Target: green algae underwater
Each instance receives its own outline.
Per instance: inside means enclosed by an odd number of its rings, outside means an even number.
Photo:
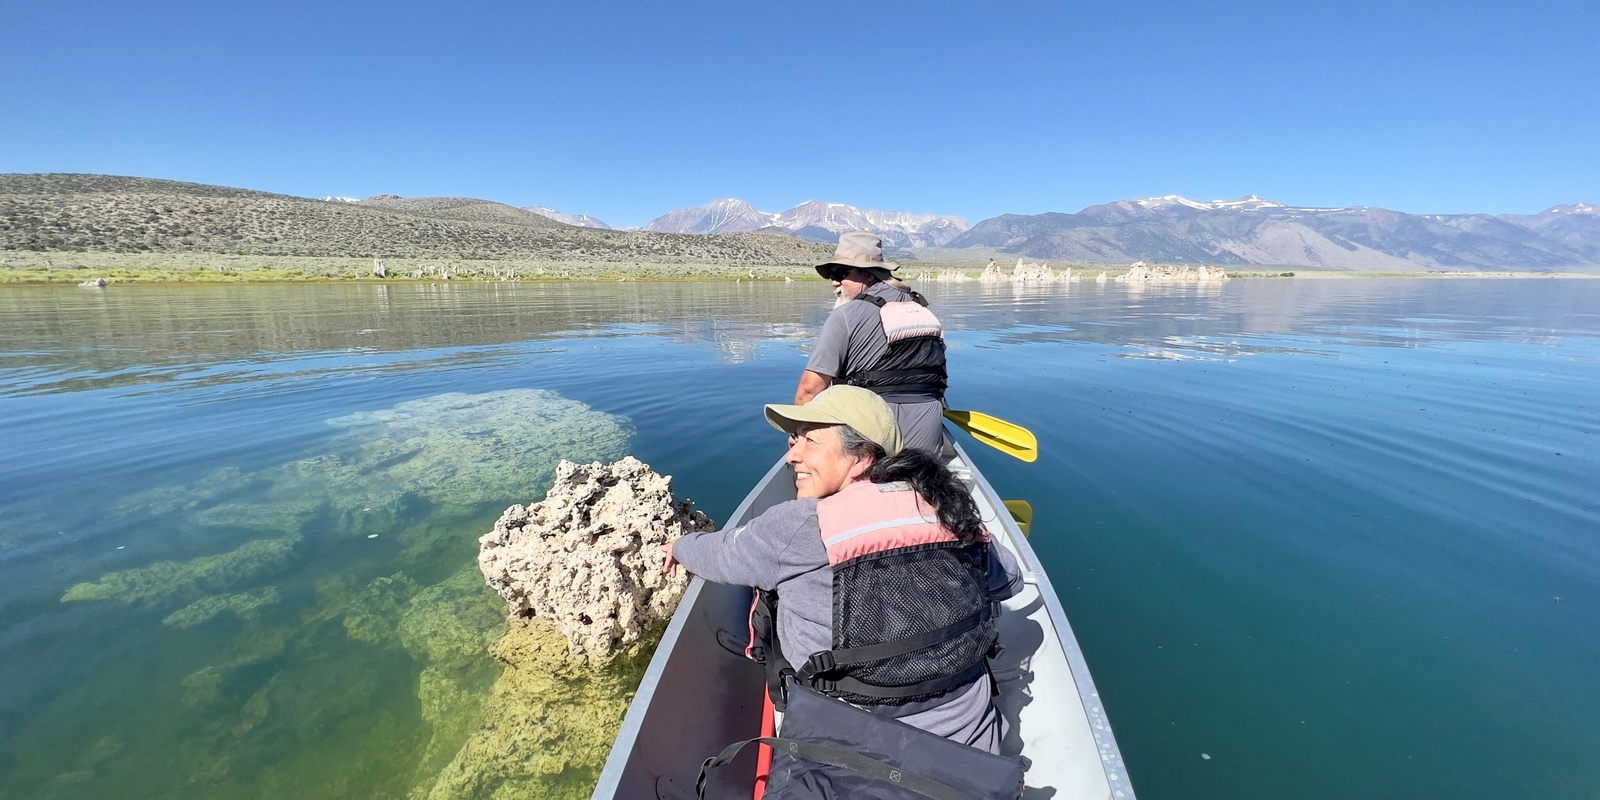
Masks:
[[[448,393],[328,420],[340,433],[320,453],[252,472],[227,466],[190,485],[166,486],[119,499],[106,513],[164,528],[187,558],[154,561],[69,587],[60,602],[96,604],[146,635],[147,652],[114,678],[80,684],[55,698],[44,717],[63,721],[32,740],[38,753],[21,753],[10,785],[35,797],[303,797],[510,798],[587,796],[652,648],[653,636],[599,670],[569,660],[564,638],[538,621],[507,623],[502,602],[486,585],[476,565],[477,539],[506,505],[541,499],[560,460],[607,461],[626,455],[631,423],[544,390],[506,390],[477,394]],[[105,731],[89,742],[80,735],[86,727]]]

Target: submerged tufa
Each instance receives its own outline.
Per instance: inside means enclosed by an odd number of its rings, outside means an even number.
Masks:
[[[489,585],[507,601],[509,618],[539,617],[550,622],[567,638],[570,650],[598,663],[608,661],[619,648],[637,640],[642,633],[671,615],[688,584],[687,575],[668,576],[661,571],[662,557],[658,547],[688,532],[713,529],[711,521],[688,502],[676,502],[670,491],[670,480],[631,456],[609,465],[561,462],[545,500],[530,507],[512,505],[480,541],[479,565]]]

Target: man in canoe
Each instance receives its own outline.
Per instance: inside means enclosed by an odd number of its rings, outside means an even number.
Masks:
[[[786,461],[794,471],[798,499],[777,505],[734,530],[689,534],[664,547],[664,570],[680,564],[706,580],[761,589],[751,628],[758,631],[776,621],[776,642],[758,632],[752,655],[764,655],[770,682],[802,686],[937,735],[993,753],[998,752],[1004,726],[994,705],[986,662],[994,643],[998,603],[1021,589],[1020,572],[1010,551],[991,543],[968,489],[930,453],[905,448],[890,408],[879,396],[863,388],[835,385],[820,392],[806,405],[766,405],[768,422],[790,435]],[[872,659],[857,659],[870,646]]]
[[[835,383],[866,387],[883,397],[892,408],[906,447],[937,454],[943,447],[943,399],[946,386],[945,350],[941,326],[922,296],[892,274],[899,265],[884,259],[880,238],[870,232],[843,233],[832,260],[816,267],[819,274],[832,282],[839,301],[827,319],[799,381],[793,402],[801,406]]]

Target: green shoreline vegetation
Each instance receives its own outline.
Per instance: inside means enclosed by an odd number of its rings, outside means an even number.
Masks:
[[[817,274],[809,267],[789,265],[741,265],[698,263],[564,261],[523,259],[473,260],[430,258],[382,259],[387,277],[374,276],[374,259],[353,257],[277,256],[189,253],[125,253],[4,251],[0,256],[0,285],[74,285],[103,279],[109,284],[345,283],[533,282],[680,281],[751,281],[814,280]],[[1231,279],[1305,278],[1600,278],[1589,273],[1394,271],[1342,271],[1299,268],[1228,269]],[[905,260],[901,272],[916,283],[930,280],[922,275],[958,273],[974,281],[983,271],[982,263],[925,262]],[[1091,284],[1102,269],[1112,279],[1126,272],[1129,265],[1062,263],[1057,269],[1070,267],[1084,276],[1080,283]]]
[[[816,278],[810,267],[695,263],[556,261],[523,259],[471,260],[428,258],[381,259],[388,275],[376,278],[373,259],[305,256],[263,256],[220,254],[130,254],[94,252],[50,253],[9,251],[0,256],[0,284],[75,284],[102,279],[110,283],[273,283],[352,282],[374,283],[501,282],[728,280],[772,280]]]

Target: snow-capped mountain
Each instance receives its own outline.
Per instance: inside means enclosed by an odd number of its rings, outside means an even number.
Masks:
[[[1075,214],[1005,215],[980,222],[948,245],[952,247],[986,247],[1036,258],[1093,261],[1149,260],[1186,263],[1295,265],[1340,269],[1416,271],[1428,269],[1558,269],[1600,264],[1600,217],[1589,205],[1560,206],[1530,217],[1494,216],[1484,214],[1414,215],[1377,208],[1322,208],[1294,207],[1256,197],[1200,202],[1174,195],[1121,201],[1088,207]]]
[[[730,233],[754,231],[772,225],[778,215],[761,212],[741,200],[730,198],[715,201],[697,208],[674,210],[652,220],[644,226],[644,230],[657,232],[703,234]]]
[[[647,223],[645,230],[680,233],[720,233],[758,230],[793,235],[800,238],[829,243],[836,242],[841,233],[854,230],[870,231],[879,235],[888,247],[942,246],[966,231],[971,226],[959,217],[914,214],[892,211],[866,210],[843,204],[809,201],[777,214],[760,211],[739,200],[725,199],[698,208],[672,211]]]
[[[542,206],[529,206],[522,209],[571,226],[601,229],[613,229],[609,225],[595,218],[580,214],[574,215],[561,212]]]
[[[1581,202],[1574,204],[1557,205],[1535,215],[1499,215],[1500,219],[1533,231],[1546,238],[1556,241],[1588,256],[1595,261],[1600,261],[1600,206]]]
[[[1176,195],[1129,200],[1121,202],[1152,210],[1175,206],[1179,206],[1201,210],[1221,210],[1225,209],[1244,210],[1253,210],[1267,208],[1284,208],[1283,204],[1261,199],[1253,194],[1233,200],[1214,200],[1207,202],[1195,201]]]
[[[841,233],[856,230],[870,231],[879,235],[888,247],[913,247],[942,246],[966,231],[970,226],[965,220],[957,217],[933,215],[920,215],[894,211],[864,210],[848,205],[818,201],[807,201],[778,215],[773,226],[790,231],[803,238],[835,243]]]

